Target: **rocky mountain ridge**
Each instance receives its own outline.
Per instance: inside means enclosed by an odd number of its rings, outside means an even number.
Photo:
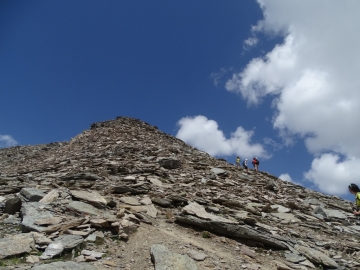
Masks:
[[[349,203],[337,197],[319,193],[295,184],[283,181],[265,172],[256,173],[251,169],[248,173],[223,160],[214,158],[202,151],[198,150],[142,121],[126,117],[119,117],[113,120],[91,124],[90,130],[86,130],[69,141],[32,146],[22,146],[0,149],[0,208],[2,212],[0,234],[0,256],[4,269],[48,269],[63,267],[67,269],[282,269],[360,269],[360,228],[353,216]],[[21,258],[17,264],[11,264],[11,258]]]

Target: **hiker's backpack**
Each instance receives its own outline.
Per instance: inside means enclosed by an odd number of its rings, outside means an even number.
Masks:
[[[259,160],[257,159],[255,159],[255,164],[259,165]]]

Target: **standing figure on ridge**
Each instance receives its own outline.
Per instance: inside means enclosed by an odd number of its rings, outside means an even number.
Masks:
[[[237,168],[238,168],[242,167],[240,165],[240,158],[238,155],[236,159],[236,164]]]
[[[254,157],[252,161],[252,163],[256,172],[258,172],[258,168],[259,162],[257,158],[258,157]]]
[[[247,173],[248,173],[248,159],[246,159],[243,161],[243,165]]]
[[[357,216],[359,216],[360,214],[360,191],[359,187],[355,184],[351,183],[348,187],[350,193],[355,195],[356,200],[355,201],[355,206],[352,205],[353,210],[353,214]]]

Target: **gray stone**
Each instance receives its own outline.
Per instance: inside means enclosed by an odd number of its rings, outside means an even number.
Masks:
[[[48,238],[44,235],[41,233],[33,232],[28,233],[34,238],[36,244],[43,245],[47,245],[51,243],[52,241],[52,240]]]
[[[179,160],[170,158],[161,158],[161,157],[157,159],[161,167],[168,169],[176,169],[180,167],[181,167],[181,162]]]
[[[79,173],[77,174],[76,174],[65,176],[60,179],[65,180],[88,180],[93,181],[102,179],[103,178],[95,174],[91,173]]]
[[[136,182],[136,177],[132,176],[127,176],[122,179],[125,181],[132,182]]]
[[[55,241],[49,244],[45,251],[40,257],[42,260],[54,258],[52,257],[59,255],[64,251],[74,248],[80,244],[84,241],[82,237],[81,236],[73,235],[63,235],[59,237],[55,240]]]
[[[97,270],[97,268],[91,264],[87,263],[78,263],[70,261],[64,262],[60,261],[62,262],[54,262],[52,263],[35,266],[30,270],[34,270],[79,270]]]
[[[20,211],[22,202],[21,203],[21,199],[19,197],[15,197],[15,198],[8,199],[5,203],[5,207],[4,212],[10,214],[15,214],[15,213]]]
[[[91,234],[84,240],[90,242],[95,242],[96,241],[96,237],[98,237],[94,234]]]
[[[318,199],[310,198],[305,200],[302,203],[303,205],[308,206],[313,205],[317,205],[321,207],[325,207],[325,204],[321,202]]]
[[[20,196],[21,194],[25,200],[31,202],[39,202],[46,194],[41,190],[34,188],[22,188],[20,192]]]
[[[290,213],[271,213],[271,215],[288,222],[294,223],[298,222],[302,222],[292,214]]]
[[[147,180],[151,182],[153,185],[161,187],[162,185],[163,187],[163,183],[157,178],[152,177],[148,177]]]
[[[140,201],[140,203],[144,205],[148,205],[152,204],[152,202],[150,198],[150,196],[149,198],[146,194]]]
[[[238,222],[236,221],[231,220],[206,212],[205,208],[202,206],[194,202],[193,202],[183,208],[183,213],[184,213],[197,216],[197,217],[208,220],[221,222],[225,223],[238,224]]]
[[[29,253],[34,247],[35,249],[35,242],[33,238],[30,234],[18,234],[16,235],[11,236],[4,238],[0,238],[0,259],[3,259],[8,257],[20,255],[25,253]]]
[[[78,190],[71,190],[71,195],[76,198],[80,200],[84,201],[92,205],[97,208],[102,209],[106,208],[107,202],[97,191],[92,191],[90,192]]]
[[[287,261],[289,261],[293,263],[298,263],[306,260],[306,258],[302,256],[292,253],[285,253],[285,257]]]
[[[22,223],[22,231],[24,232],[35,231],[40,232],[45,231],[46,227],[39,226],[35,224],[35,221],[47,218],[51,218],[53,217],[52,213],[44,209],[45,205],[37,202],[32,202],[30,203],[23,203],[22,206],[21,210],[21,214],[23,218]]]
[[[194,261],[187,255],[182,255],[169,251],[165,246],[161,245],[152,245],[151,248],[151,258],[156,270],[196,270],[198,269]]]
[[[108,212],[108,211],[98,209],[89,204],[83,202],[77,201],[71,201],[67,206],[67,207],[70,211],[79,212],[85,214],[90,214],[90,215],[102,217],[108,219],[115,219],[116,217]]]
[[[50,203],[56,200],[59,196],[59,194],[57,190],[52,190],[47,194],[38,202],[43,203],[45,204]]]
[[[154,197],[156,198],[151,198],[151,201],[155,204],[159,205],[166,208],[168,207],[172,207],[172,201],[167,199],[159,198],[158,198]]]
[[[282,241],[281,242],[281,237],[277,236],[275,237],[269,234],[263,232],[259,232],[255,230],[248,226],[244,225],[233,224],[216,221],[206,220],[198,218],[194,216],[188,215],[178,215],[174,217],[178,221],[183,223],[197,226],[212,232],[227,236],[244,239],[257,241],[266,245],[280,249],[288,249],[287,245]]]
[[[345,219],[347,218],[347,215],[342,211],[331,209],[324,209],[325,212],[328,218]]]
[[[217,175],[219,175],[226,174],[226,170],[218,168],[213,168],[212,167],[211,172]]]
[[[26,257],[26,263],[29,263],[34,264],[40,261],[39,256],[29,255],[31,256]]]
[[[302,254],[310,261],[315,264],[321,264],[327,267],[335,269],[339,267],[337,263],[332,259],[323,253],[317,250],[311,248],[298,245],[295,245],[294,247],[298,252]]]
[[[146,213],[148,215],[151,217],[156,218],[158,212],[156,208],[153,204],[149,204],[151,205],[146,205],[147,210]]]
[[[138,199],[134,197],[122,197],[121,196],[120,201],[126,204],[137,206],[141,205]]]
[[[114,193],[118,193],[120,194],[124,193],[139,194],[144,194],[148,193],[150,189],[149,185],[143,185],[134,187],[134,186],[120,185],[122,186],[115,186],[113,187]]]
[[[292,210],[281,205],[271,205],[272,210],[273,209],[277,209],[278,212],[285,213],[290,213],[291,211]]]
[[[219,213],[220,212],[219,208],[218,208],[214,206],[208,206],[204,209],[206,209],[206,211],[210,212],[211,214],[211,212],[215,213]]]
[[[207,257],[209,256],[204,253],[200,252],[199,252],[195,250],[190,250],[188,253],[189,256],[193,259],[197,261],[201,261],[205,260],[206,256]]]
[[[102,258],[102,257],[105,253],[98,252],[89,250],[82,250],[81,253],[81,255],[94,257],[94,258],[98,259]]]
[[[323,208],[319,206],[317,206],[314,210],[313,212],[314,214],[322,216],[324,219],[324,217],[327,218],[327,215]]]

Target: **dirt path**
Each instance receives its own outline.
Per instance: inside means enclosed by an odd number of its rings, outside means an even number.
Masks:
[[[259,253],[255,253],[254,259],[241,252],[242,244],[234,240],[212,234],[210,238],[202,238],[202,231],[185,227],[175,223],[168,223],[165,219],[157,218],[158,224],[154,225],[142,224],[136,233],[132,234],[128,242],[115,242],[109,241],[106,243],[107,249],[107,257],[110,257],[112,261],[116,262],[118,269],[136,270],[145,269],[154,269],[150,256],[150,247],[155,244],[161,244],[167,247],[170,251],[182,254],[186,254],[192,250],[204,253],[209,256],[205,260],[196,262],[199,270],[212,269],[226,269],[231,270],[248,269],[277,269],[268,263],[276,256]],[[95,265],[100,269],[110,269],[98,261]],[[268,266],[260,268],[260,264]]]

